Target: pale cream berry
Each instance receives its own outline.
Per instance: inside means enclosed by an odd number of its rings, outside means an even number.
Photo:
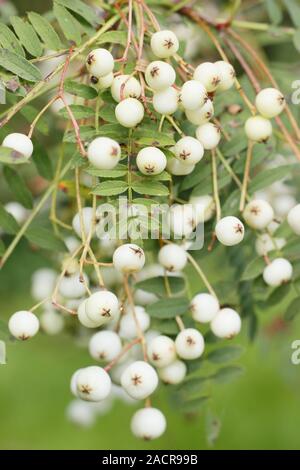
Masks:
[[[203,106],[208,98],[206,88],[198,81],[194,80],[190,80],[185,82],[182,87],[180,93],[180,99],[183,106],[186,110],[195,110]]]
[[[145,77],[146,81],[150,88],[156,91],[159,91],[171,87],[175,83],[176,75],[175,71],[173,67],[167,63],[162,61],[154,61],[149,64],[146,69],[145,73]]]
[[[188,120],[193,124],[198,125],[202,125],[206,123],[213,117],[214,113],[214,109],[212,101],[209,98],[203,106],[193,110],[186,110],[185,113]]]
[[[268,118],[272,118],[278,116],[283,110],[285,106],[286,102],[284,97],[282,93],[278,90],[274,88],[265,88],[258,93],[255,100],[255,104],[258,111],[263,117]]]
[[[134,414],[131,423],[131,430],[134,436],[141,438],[145,440],[152,440],[158,438],[165,432],[166,428],[166,421],[165,417],[161,411],[155,408],[148,407],[139,410]]]
[[[8,323],[8,327],[11,334],[16,338],[23,341],[28,339],[36,335],[39,329],[39,321],[36,315],[29,311],[18,311],[11,316]]]
[[[156,367],[164,367],[172,363],[176,359],[176,355],[175,344],[173,340],[167,336],[163,335],[157,336],[148,343],[147,352],[148,357],[150,362]]]
[[[192,173],[195,167],[195,165],[187,165],[181,161],[180,161],[176,158],[170,157],[172,158],[168,158],[167,165],[167,170],[172,174],[175,176],[181,176],[186,175]]]
[[[124,389],[132,398],[136,399],[141,400],[146,398],[154,392],[158,385],[158,378],[157,374],[155,370],[151,365],[144,361],[135,361],[126,368],[122,374],[121,379],[121,384]]]
[[[111,87],[111,92],[112,96],[116,102],[120,102],[123,98],[134,98],[138,99],[141,94],[141,86],[139,81],[135,77],[128,75],[117,75],[113,80]]]
[[[105,290],[101,290],[103,291],[96,292],[90,295],[90,296],[85,303],[85,307],[86,313],[90,320],[97,323],[102,324],[107,323],[117,317],[119,312],[119,303],[118,299],[114,293]]]
[[[92,357],[97,360],[100,361],[110,362],[118,357],[122,350],[122,343],[120,338],[118,334],[113,331],[99,331],[93,335],[90,339],[89,344],[89,352]]]
[[[111,169],[115,167],[118,163],[120,159],[121,155],[121,149],[119,144],[114,140],[110,138],[106,137],[96,137],[89,145],[87,152],[87,156],[89,161],[95,168],[102,169]]]
[[[235,79],[235,71],[233,67],[230,63],[223,61],[219,61],[215,62],[216,67],[217,66],[220,78],[220,82],[218,86],[218,91],[225,91],[229,89],[234,85]]]
[[[197,359],[203,354],[205,345],[203,337],[201,333],[197,330],[193,328],[186,328],[179,333],[176,338],[175,341],[176,352],[180,358],[188,360]]]
[[[159,368],[158,373],[160,379],[164,382],[168,384],[175,385],[181,383],[184,379],[186,375],[187,371],[187,367],[185,363],[183,361],[179,360],[175,360],[175,361],[165,367]]]
[[[211,329],[215,336],[226,339],[231,339],[239,333],[241,329],[241,319],[237,312],[230,308],[222,308],[213,319],[210,325]]]
[[[165,169],[167,162],[166,156],[161,150],[157,148],[152,146],[153,147],[146,147],[140,150],[137,155],[136,161],[138,168],[143,174],[148,175],[156,175],[161,173]]]
[[[216,225],[215,229],[216,237],[223,245],[227,246],[231,246],[235,245],[239,243],[243,240],[245,231],[243,223],[237,218],[233,216],[228,216],[219,220]]]
[[[111,380],[107,372],[103,368],[96,366],[91,366],[79,370],[75,377],[76,388],[77,396],[82,399],[87,401],[91,401],[95,402],[103,400],[109,396],[111,389]]]
[[[220,309],[219,301],[214,295],[206,293],[200,293],[193,297],[190,307],[192,314],[193,319],[201,323],[206,323],[211,321],[217,314]]]
[[[113,72],[110,72],[110,73],[102,77],[91,76],[90,79],[91,84],[95,86],[97,89],[102,90],[110,88],[113,82],[114,78]]]
[[[115,109],[115,114],[116,118],[121,125],[127,128],[131,128],[136,126],[143,120],[144,116],[144,108],[141,102],[135,98],[126,98],[117,105]]]
[[[211,150],[217,147],[220,141],[221,137],[221,129],[217,126],[214,124],[208,122],[200,126],[196,129],[196,137],[202,144],[205,150]]]
[[[80,304],[77,310],[77,313],[78,319],[81,324],[87,328],[96,328],[100,326],[101,324],[101,320],[100,320],[97,322],[90,319],[87,315],[85,305],[86,307],[86,299],[80,303]]]
[[[167,58],[175,55],[179,48],[179,42],[176,35],[172,31],[168,30],[161,30],[163,31],[158,31],[152,34],[150,44],[153,53],[156,57],[161,58]]]
[[[182,161],[182,163],[189,165],[194,165],[199,162],[202,158],[204,154],[204,150],[203,146],[199,140],[195,138],[189,136],[185,136],[178,141],[177,142],[174,147],[174,153],[176,157]]]
[[[210,195],[204,195],[202,196],[191,196],[189,203],[192,204],[196,217],[198,223],[203,222],[210,220],[213,216],[215,212],[215,205],[214,198]]]
[[[262,116],[254,116],[249,118],[248,118],[245,124],[245,132],[248,138],[249,139],[255,142],[262,143],[266,142],[272,134],[272,124],[269,120]]]
[[[202,83],[208,92],[212,92],[216,90],[221,81],[221,77],[218,66],[216,64],[209,62],[204,62],[196,67],[193,78],[198,81]]]
[[[179,95],[176,89],[172,87],[170,87],[163,90],[157,91],[153,94],[153,106],[156,112],[163,115],[171,115],[175,113],[178,108],[178,99]]]
[[[107,50],[103,48],[98,48],[91,51],[87,56],[86,65],[90,75],[98,78],[105,76],[109,74],[113,71],[114,65],[114,59],[111,53]]]
[[[7,147],[12,149],[21,154],[28,159],[29,158],[30,158],[33,152],[33,145],[31,140],[27,135],[20,133],[13,133],[6,136],[3,141],[2,144],[3,147]]]
[[[175,272],[183,270],[186,265],[187,261],[187,254],[185,249],[178,245],[173,243],[164,245],[159,251],[158,258],[159,263],[168,271]]]
[[[113,255],[113,263],[115,268],[119,271],[123,273],[131,273],[140,271],[143,267],[145,263],[145,255],[143,249],[137,245],[132,243],[122,245],[116,249]]]
[[[254,229],[261,230],[265,229],[272,221],[274,217],[274,213],[273,209],[270,204],[266,201],[261,199],[256,199],[249,202],[246,206],[244,210],[243,215],[245,221],[250,227]]]
[[[291,263],[287,259],[281,258],[275,258],[271,263],[266,266],[263,272],[263,278],[266,284],[272,287],[276,287],[288,282],[292,279],[293,273],[293,267]]]
[[[298,204],[290,210],[288,214],[287,219],[288,223],[293,231],[298,235],[300,235],[300,204]]]

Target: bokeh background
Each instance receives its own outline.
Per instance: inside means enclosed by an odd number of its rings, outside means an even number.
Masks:
[[[92,427],[86,429],[75,426],[66,419],[65,410],[72,397],[69,390],[69,379],[75,369],[91,363],[86,348],[78,347],[67,333],[53,338],[40,334],[28,343],[9,342],[7,346],[7,365],[0,365],[0,449],[202,449],[211,448],[207,440],[205,409],[195,416],[184,417],[167,399],[167,391],[162,389],[153,402],[166,413],[168,421],[168,432],[159,440],[148,443],[136,440],[130,433],[129,424],[134,408],[117,400],[109,414],[100,416]],[[214,449],[300,449],[299,425],[300,419],[300,367],[291,363],[291,343],[296,339],[300,339],[300,318],[287,325],[281,321],[283,307],[280,303],[268,311],[259,311],[259,333],[254,341],[250,342],[245,332],[239,340],[245,350],[238,363],[244,367],[244,374],[232,382],[220,385],[214,389],[213,397],[209,404],[212,413],[218,417],[222,424]],[[0,274],[0,317],[4,323],[12,312],[29,307],[33,302],[30,296],[30,278],[35,269],[51,263],[44,255],[31,250],[26,242],[22,242]],[[284,69],[284,64],[299,67],[299,54],[289,45],[275,40],[264,45],[264,53],[271,56]],[[45,11],[52,3],[30,0],[13,1],[20,14],[28,10]],[[206,270],[209,276],[215,277],[216,268],[207,262]],[[258,21],[266,21],[250,8],[248,13]],[[9,199],[9,194],[2,189],[4,198]],[[197,284],[192,287],[197,291]]]

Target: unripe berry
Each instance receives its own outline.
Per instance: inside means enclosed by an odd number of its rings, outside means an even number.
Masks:
[[[156,91],[162,90],[172,86],[174,83],[176,78],[176,74],[174,68],[166,62],[160,61],[154,61],[149,64],[146,69],[145,74],[145,79],[149,87]]]
[[[191,307],[192,316],[194,320],[202,323],[206,323],[211,321],[217,314],[220,308],[219,301],[214,295],[206,293],[201,293],[192,298],[190,309]]]
[[[179,357],[183,359],[190,360],[198,358],[202,355],[205,346],[203,337],[201,333],[197,330],[193,328],[186,328],[179,333],[175,339],[175,343],[176,351]]]
[[[86,64],[90,75],[98,78],[103,77],[109,74],[113,71],[114,65],[114,59],[112,55],[108,50],[102,48],[98,48],[93,50],[88,54]]]
[[[102,169],[111,169],[115,167],[118,163],[120,159],[121,155],[121,149],[119,144],[114,140],[110,138],[106,137],[98,137],[89,144],[87,151],[87,156],[89,161],[95,168]]]
[[[245,132],[248,138],[249,139],[255,142],[262,143],[266,142],[272,134],[272,125],[270,121],[264,117],[260,116],[255,116],[248,118],[245,124]]]
[[[10,148],[22,154],[25,158],[30,158],[33,152],[33,145],[31,140],[27,135],[20,133],[13,133],[8,135],[3,139],[2,146]]]
[[[146,147],[141,149],[137,155],[136,162],[139,169],[143,174],[148,175],[156,175],[161,173],[165,169],[167,162],[165,155],[161,150],[155,147]]]
[[[111,292],[103,290],[98,292],[93,293],[85,302],[85,307],[87,316],[94,322],[101,324],[107,323],[118,316],[119,310],[119,303],[118,299],[115,294]]]
[[[167,164],[167,168],[170,173],[176,176],[180,176],[185,175],[192,173],[195,167],[194,165],[187,165],[181,161],[180,161],[176,158],[168,158]]]
[[[277,258],[270,263],[270,264],[266,266],[263,272],[263,278],[267,285],[274,287],[279,286],[291,280],[293,273],[293,267],[289,261],[283,258]]]
[[[162,381],[168,384],[175,385],[181,383],[184,379],[186,375],[187,371],[187,368],[184,362],[180,360],[175,360],[175,361],[168,365],[168,366],[160,368],[158,371],[159,377]]]
[[[202,144],[195,138],[189,136],[185,136],[178,141],[175,145],[174,150],[174,154],[184,163],[188,165],[194,165],[199,162],[202,158],[204,154],[204,149]]]
[[[90,79],[91,84],[94,85],[96,89],[103,90],[111,87],[112,84],[114,79],[114,76],[112,72],[110,72],[110,73],[102,77],[99,77],[91,76]]]
[[[183,84],[180,94],[181,103],[186,110],[195,110],[202,107],[205,103],[208,98],[206,89],[199,81],[193,80],[189,80]]]
[[[115,77],[112,83],[111,89],[111,93],[113,98],[116,102],[120,102],[123,98],[134,98],[138,99],[141,94],[141,86],[139,81],[134,77],[127,75],[120,75]]]
[[[46,298],[51,296],[54,289],[57,277],[57,273],[53,269],[47,268],[42,268],[35,271],[32,276],[31,283],[31,294],[33,298],[37,301],[41,301]]]
[[[258,111],[263,117],[268,118],[272,118],[278,116],[282,112],[284,108],[286,103],[283,94],[278,90],[274,88],[265,88],[258,93],[255,100],[255,104]]]
[[[223,61],[218,61],[214,63],[217,66],[219,74],[220,80],[220,82],[218,86],[218,91],[225,91],[229,89],[234,85],[235,77],[235,71],[233,67],[230,63]]]
[[[231,246],[235,245],[239,243],[243,240],[245,231],[243,223],[237,218],[233,216],[228,216],[219,220],[215,228],[216,237],[223,245],[227,246]]]
[[[113,360],[121,353],[122,349],[122,345],[121,340],[118,334],[112,331],[101,331],[96,333],[90,338],[89,345],[89,352],[91,356],[95,359],[99,361],[104,361],[109,362]]]
[[[78,308],[77,313],[79,322],[84,326],[87,328],[96,328],[101,325],[101,320],[97,322],[91,320],[87,315],[85,305],[86,307],[86,300],[82,301]]]
[[[198,125],[202,125],[206,123],[213,117],[214,113],[214,109],[212,101],[209,98],[203,106],[193,110],[186,110],[185,113],[188,120],[193,124]]]
[[[208,122],[200,126],[196,129],[196,135],[197,139],[201,142],[204,148],[204,149],[211,150],[215,148],[219,144],[221,137],[221,131],[219,127],[214,124]]]
[[[179,48],[179,44],[178,40],[176,36],[172,31],[166,30],[161,30],[163,31],[158,31],[152,34],[150,43],[152,51],[154,55],[160,58],[167,58],[175,55]]]
[[[121,384],[124,389],[132,398],[141,400],[146,398],[154,392],[157,387],[158,383],[158,377],[156,372],[154,368],[149,364],[143,361],[136,361],[127,367],[123,373],[121,377]]]
[[[176,244],[172,243],[171,244],[167,244],[162,247],[159,251],[158,258],[159,263],[168,271],[174,272],[183,270],[186,265],[187,261],[187,254],[184,248]]]
[[[95,402],[103,400],[110,394],[111,390],[111,380],[107,372],[103,368],[96,366],[91,366],[79,370],[76,376],[76,388],[77,396],[82,399],[87,401],[91,401]]]
[[[168,216],[169,220],[170,228],[176,238],[186,237],[190,236],[196,227],[198,223],[196,213],[192,205],[188,204],[184,204],[180,205],[179,204],[173,205],[170,209]]]
[[[41,314],[40,319],[40,323],[41,327],[46,334],[51,335],[55,335],[59,333],[63,330],[65,322],[63,316],[59,313],[55,311],[51,310],[46,310]]]
[[[130,309],[129,311],[121,317],[120,324],[119,334],[121,338],[128,339],[128,340],[136,338],[138,335],[137,322],[141,331],[144,332],[149,328],[150,324],[150,318],[143,307],[139,306],[135,306],[134,310],[135,312],[135,317]]]
[[[256,240],[255,245],[256,251],[259,256],[263,256],[267,254],[269,252],[275,250],[279,250],[285,246],[286,242],[287,241],[283,238],[273,238],[267,233],[262,233],[264,234],[260,234]]]
[[[209,62],[204,62],[196,67],[193,78],[198,81],[202,83],[208,92],[212,92],[216,90],[220,82],[221,78],[218,66],[216,64]]]
[[[8,327],[11,334],[16,338],[22,340],[26,340],[34,336],[38,332],[39,328],[39,321],[37,317],[32,312],[28,311],[18,311],[11,316],[8,323]]]
[[[140,271],[143,267],[145,263],[145,256],[144,252],[141,247],[137,245],[132,243],[122,245],[116,249],[113,255],[113,263],[117,271],[124,273],[131,273]]]
[[[165,115],[170,115],[176,112],[178,105],[178,93],[176,89],[172,87],[170,87],[160,91],[156,91],[153,95],[153,106],[156,112]]]
[[[141,102],[134,98],[126,98],[117,105],[115,109],[115,114],[116,118],[121,125],[127,128],[131,128],[134,127],[142,121],[144,116],[144,108]]]
[[[256,199],[249,202],[246,206],[244,210],[243,215],[244,219],[249,226],[254,229],[261,230],[265,229],[274,218],[274,213],[273,209],[270,204],[266,201],[261,199]]]
[[[4,207],[6,211],[7,212],[12,215],[19,225],[21,225],[27,218],[29,214],[29,211],[23,206],[20,203],[13,201],[6,203]]]
[[[288,214],[287,219],[288,223],[294,232],[298,235],[300,235],[300,204],[298,204],[290,210]]]
[[[83,207],[81,213],[81,217],[79,212],[74,215],[72,222],[72,226],[76,234],[81,238],[82,233],[81,228],[85,234],[86,238],[88,236],[92,228],[93,222],[93,208],[91,207]],[[81,218],[82,216],[83,227],[81,227]]]
[[[148,407],[139,410],[134,414],[131,423],[131,430],[134,435],[139,438],[146,440],[152,440],[158,438],[165,432],[166,426],[166,421],[165,417],[161,411],[155,408]]]
[[[211,329],[215,336],[221,338],[225,338],[230,339],[237,335],[240,331],[241,327],[241,321],[240,317],[236,311],[230,308],[222,308],[214,318],[211,323]]]
[[[197,222],[203,222],[207,221],[212,218],[215,212],[215,205],[214,198],[210,195],[205,195],[203,196],[192,196],[189,201],[190,204],[192,204],[195,214],[196,214]]]
[[[159,367],[163,367],[167,366],[173,362],[176,358],[175,344],[173,340],[167,336],[163,335],[159,335],[161,336],[157,336],[149,342],[147,350],[147,354],[149,358],[149,360],[154,366]]]
[[[59,284],[59,293],[64,297],[70,299],[76,299],[84,296],[85,292],[86,292],[85,285],[89,285],[89,280],[86,274],[84,272],[83,274],[85,281],[81,283],[80,278],[78,273],[70,276],[66,276],[62,278]]]

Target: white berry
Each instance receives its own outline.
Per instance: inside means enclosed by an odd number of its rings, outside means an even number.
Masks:
[[[256,199],[249,202],[246,206],[244,210],[243,215],[244,219],[249,226],[254,229],[261,230],[265,229],[274,218],[274,213],[273,209],[270,204],[266,201],[261,199]]]
[[[178,93],[176,89],[172,87],[170,87],[160,91],[156,91],[153,95],[153,106],[156,112],[165,115],[170,115],[176,112],[178,105]]]
[[[189,237],[197,226],[197,217],[196,212],[191,204],[176,204],[171,207],[168,214],[169,224],[171,230],[176,238]]]
[[[72,222],[72,226],[76,234],[81,238],[82,234],[82,230],[86,237],[87,237],[92,229],[93,223],[94,212],[92,207],[84,207],[83,209],[82,207],[81,215],[79,212],[74,215]],[[81,226],[81,221],[82,223],[83,226]]]
[[[109,362],[113,360],[121,353],[122,349],[122,345],[121,340],[118,334],[112,331],[101,331],[96,333],[90,338],[89,345],[89,352],[91,356],[95,359],[99,361],[104,361]]]
[[[164,383],[175,385],[181,383],[184,379],[186,375],[187,371],[187,368],[184,362],[180,360],[175,360],[175,361],[168,365],[168,366],[160,368],[158,371],[159,377]]]
[[[167,168],[170,173],[176,176],[180,176],[185,175],[192,173],[195,167],[194,165],[187,165],[181,161],[180,161],[176,158],[170,157],[172,158],[168,158],[167,164]]]
[[[275,238],[271,237],[268,233],[262,233],[257,238],[255,243],[255,247],[256,251],[259,256],[263,256],[267,254],[269,252],[275,250],[279,250],[285,246],[286,242],[287,241],[283,238]]]
[[[186,265],[187,261],[187,254],[184,248],[176,244],[172,243],[171,244],[167,244],[162,247],[159,251],[158,258],[159,263],[168,271],[174,272],[183,270]]]
[[[124,389],[132,398],[141,400],[146,398],[154,392],[157,387],[158,383],[158,377],[156,372],[154,368],[149,364],[143,361],[135,361],[126,368],[121,377],[121,384]]]
[[[138,152],[137,156],[136,161],[138,168],[143,174],[148,175],[156,175],[161,173],[165,169],[167,161],[165,154],[159,149],[155,147],[145,147]]]
[[[215,212],[215,205],[214,198],[210,195],[204,195],[202,196],[192,196],[189,201],[191,205],[192,204],[197,220],[198,223],[207,221],[211,219]]]
[[[185,110],[185,113],[188,120],[193,124],[198,125],[202,125],[206,123],[213,117],[214,113],[214,109],[212,101],[209,98],[203,106],[193,110]]]
[[[272,134],[272,125],[270,121],[264,117],[260,116],[255,116],[248,118],[245,124],[245,132],[248,138],[249,139],[255,142],[262,143],[267,141]]]
[[[234,85],[235,77],[235,71],[233,67],[230,63],[223,61],[218,61],[214,63],[217,66],[219,74],[220,80],[220,82],[218,86],[218,91],[225,91],[229,89]]]
[[[231,246],[235,245],[239,243],[243,240],[245,231],[244,230],[244,226],[242,222],[237,218],[233,216],[228,216],[219,220],[215,228],[216,237],[223,245],[227,246]]]
[[[134,436],[147,440],[152,440],[158,438],[165,432],[166,428],[166,421],[165,417],[161,411],[155,408],[149,407],[138,410],[133,416],[131,422],[131,430]]]
[[[85,305],[86,307],[86,300],[85,300],[81,302],[77,310],[78,319],[81,324],[87,328],[96,328],[101,325],[101,320],[97,322],[91,320],[87,315]]]
[[[298,204],[290,210],[288,214],[287,219],[288,223],[294,232],[298,235],[300,235],[300,204]]]
[[[225,338],[229,339],[234,337],[240,332],[241,326],[241,319],[237,312],[230,308],[222,308],[214,318],[211,323],[211,329],[215,336],[221,338]]]
[[[16,338],[22,340],[26,340],[34,336],[38,332],[39,328],[39,321],[36,315],[29,311],[18,311],[11,316],[8,323],[8,327],[11,334]]]
[[[94,424],[96,417],[93,408],[89,405],[92,403],[85,402],[79,399],[77,399],[70,402],[66,410],[66,416],[69,421],[77,426],[81,426],[85,428],[88,428]]]
[[[90,79],[92,85],[95,85],[96,88],[100,90],[102,90],[110,88],[113,82],[114,78],[113,72],[110,72],[110,73],[102,77],[91,76]]]
[[[84,272],[83,275],[85,282],[80,281],[79,273],[69,276],[65,276],[60,280],[59,287],[59,293],[64,297],[68,299],[76,299],[82,297],[86,293],[85,285],[89,285],[89,279]]]
[[[89,71],[90,75],[97,77],[97,78],[105,76],[112,72],[114,67],[114,59],[112,55],[108,50],[102,48],[98,48],[91,51],[88,55],[86,62],[88,71]]]
[[[112,83],[111,88],[111,92],[112,96],[116,102],[120,102],[123,98],[134,98],[138,99],[141,94],[141,87],[140,83],[136,78],[129,75],[120,75],[115,77]]]
[[[111,169],[116,166],[120,159],[121,153],[121,149],[119,144],[114,140],[110,138],[106,137],[98,137],[89,144],[87,151],[87,156],[89,161],[95,168],[102,169]]]
[[[144,108],[141,102],[135,98],[127,98],[118,103],[115,109],[115,114],[116,118],[121,125],[127,128],[130,128],[134,127],[142,121],[144,116]]]
[[[132,243],[122,245],[116,249],[113,255],[113,263],[117,271],[124,273],[131,273],[140,271],[143,267],[145,263],[145,256],[144,252],[141,247],[137,245]]]
[[[181,102],[185,110],[195,110],[198,108],[202,107],[205,103],[208,97],[206,88],[198,81],[194,80],[189,80],[183,84],[181,89],[180,96]]]
[[[217,314],[220,308],[219,301],[214,295],[206,293],[201,293],[192,298],[190,309],[191,307],[192,316],[194,320],[202,323],[206,323],[211,321]]]
[[[280,285],[285,283],[291,280],[293,273],[293,268],[290,262],[283,258],[277,258],[270,263],[270,264],[266,266],[263,272],[263,278],[267,285],[274,287],[280,286]]]
[[[31,140],[27,135],[20,133],[13,133],[8,135],[3,139],[2,146],[10,148],[22,154],[25,158],[30,158],[33,152],[33,145]]]
[[[47,268],[42,268],[35,271],[32,276],[31,283],[31,294],[33,298],[37,301],[41,301],[46,298],[51,296],[54,289],[57,277],[57,273],[53,269]]]
[[[194,80],[200,81],[204,86],[208,92],[212,92],[216,90],[220,82],[221,78],[218,66],[216,64],[209,62],[204,62],[196,67],[194,74]]]
[[[111,380],[107,372],[103,368],[96,366],[92,366],[81,369],[77,374],[76,377],[76,388],[77,396],[82,399],[87,401],[91,401],[95,402],[103,400],[110,394],[111,388]]]
[[[196,135],[197,139],[201,142],[204,148],[204,149],[211,150],[215,148],[219,144],[221,137],[221,131],[219,127],[214,124],[208,122],[200,126],[196,129]]]
[[[119,312],[119,303],[118,299],[115,294],[111,292],[103,290],[98,292],[93,293],[85,302],[85,307],[87,316],[94,322],[101,324],[107,323],[117,317]]]
[[[121,316],[119,334],[121,338],[128,339],[133,339],[138,336],[138,332],[137,323],[138,323],[140,331],[145,332],[149,328],[150,324],[150,318],[143,307],[139,306],[135,306],[134,310],[135,316],[131,309],[125,314]]]
[[[4,207],[6,211],[7,212],[12,215],[17,222],[18,224],[22,224],[27,218],[29,214],[29,212],[23,205],[19,203],[14,201],[9,201],[11,202],[6,203]]]
[[[255,104],[258,111],[263,117],[268,118],[272,118],[278,116],[283,110],[285,106],[285,99],[282,93],[278,90],[274,88],[265,88],[258,93],[255,100]]]
[[[167,336],[163,335],[159,335],[161,336],[157,336],[149,342],[147,350],[147,354],[150,362],[157,367],[164,367],[172,363],[176,358],[175,344],[173,340]]]
[[[176,78],[176,74],[174,68],[166,62],[160,61],[154,61],[149,64],[146,69],[145,73],[145,77],[146,81],[150,88],[156,91],[162,90],[172,86],[174,83]]]
[[[46,310],[41,314],[40,319],[40,323],[41,327],[46,334],[51,335],[55,335],[59,333],[63,330],[65,322],[64,321],[64,317],[59,313],[55,311],[51,310]]]
[[[178,141],[177,142],[174,147],[174,154],[184,163],[190,165],[190,164],[194,165],[199,162],[202,158],[204,154],[204,150],[203,146],[199,140],[195,138],[189,136],[185,136]]]
[[[175,342],[176,351],[179,357],[183,359],[190,360],[198,358],[201,356],[204,350],[204,340],[202,334],[197,330],[193,328],[188,328],[181,331],[176,337]]]
[[[176,36],[172,31],[166,30],[162,30],[152,34],[150,43],[152,51],[154,55],[160,58],[167,58],[173,56],[177,52],[179,48],[179,44],[178,40]]]

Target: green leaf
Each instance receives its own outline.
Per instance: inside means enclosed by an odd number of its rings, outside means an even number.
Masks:
[[[40,81],[42,78],[40,70],[36,66],[32,64],[22,57],[12,52],[7,49],[0,49],[0,66],[18,76],[28,81],[33,82]]]
[[[184,382],[179,385],[178,390],[181,392],[188,392],[190,393],[195,392],[199,392],[206,384],[209,379],[209,375],[208,377],[202,377],[204,376],[198,377],[190,377],[188,376]],[[201,358],[200,361],[198,362],[201,362]]]
[[[85,171],[89,174],[93,176],[105,178],[118,178],[123,176],[127,174],[127,168],[125,165],[119,164],[116,167],[110,170],[103,170],[91,167],[88,167]]]
[[[100,36],[101,37],[97,40],[96,44],[100,45],[105,43],[114,44],[118,44],[124,46],[126,45],[127,39],[127,31],[109,31]]]
[[[210,361],[210,362],[217,363],[217,364],[231,361],[236,359],[242,354],[243,350],[243,348],[237,345],[233,345],[229,346],[225,346],[221,348],[211,351],[206,357],[206,359]]]
[[[291,283],[287,283],[280,286],[275,289],[267,300],[267,306],[276,306],[288,296],[292,289],[292,287]]]
[[[39,111],[33,106],[29,104],[28,104],[20,110],[20,114],[26,118],[27,122],[31,123],[37,115]],[[38,131],[45,135],[48,135],[49,131],[48,121],[46,119],[45,115],[39,119],[35,127]]]
[[[34,144],[34,150],[32,155],[32,159],[36,167],[38,172],[41,176],[47,180],[51,181],[54,177],[52,163],[47,153],[45,146],[43,146],[38,142],[35,139]]]
[[[4,243],[0,238],[0,258],[5,252],[6,248]]]
[[[136,192],[140,194],[144,194],[156,196],[166,196],[170,193],[169,192],[168,188],[161,183],[156,181],[150,181],[145,180],[141,181],[137,181],[132,184],[132,189]]]
[[[180,190],[183,191],[190,189],[198,185],[201,186],[201,182],[209,181],[211,177],[211,166],[209,165],[202,165],[202,161],[201,164],[197,164],[194,170],[191,174],[186,176],[183,180],[180,186]]]
[[[99,111],[99,117],[103,119],[105,121],[111,123],[117,123],[117,120],[115,116],[115,107],[114,105],[105,103],[105,104]]]
[[[279,25],[282,21],[283,17],[283,13],[281,5],[279,1],[277,0],[266,0],[266,5],[268,14],[273,25]]]
[[[82,141],[88,141],[94,137],[96,136],[97,132],[95,128],[91,126],[80,126],[80,136]],[[77,141],[75,132],[76,131],[72,130],[64,133],[63,142],[74,143]]]
[[[294,33],[293,38],[293,42],[295,47],[298,52],[300,52],[300,29],[299,29]]]
[[[8,50],[16,54],[23,56],[25,56],[24,50],[23,49],[18,40],[14,34],[8,26],[3,23],[0,23],[0,43],[3,48]]]
[[[254,259],[250,261],[250,262],[246,267],[241,277],[241,281],[251,280],[256,278],[261,275],[266,265],[265,264],[263,257],[258,257]]]
[[[300,312],[300,297],[296,297],[291,303],[287,309],[284,316],[285,320],[290,321],[294,319]]]
[[[222,153],[226,156],[233,156],[237,154],[246,149],[248,145],[248,141],[244,133],[245,132],[240,133],[238,132],[233,138],[223,144],[222,149]]]
[[[252,180],[249,185],[249,193],[252,194],[268,186],[277,181],[282,179],[288,175],[294,174],[295,172],[299,172],[299,164],[290,164],[288,165],[283,165],[278,167],[265,170],[257,174]]]
[[[238,366],[228,366],[218,370],[213,376],[214,381],[216,381],[221,383],[225,383],[229,382],[234,379],[239,377],[244,373],[244,369]]]
[[[42,56],[43,48],[39,39],[35,31],[31,25],[27,22],[17,16],[12,16],[10,19],[13,27],[21,43],[24,47],[32,56],[37,57]]]
[[[80,30],[81,30],[80,24],[69,12],[65,7],[61,5],[54,1],[53,11],[56,18],[61,28],[66,39],[73,42],[78,46],[81,42],[81,34]]]
[[[49,229],[39,225],[36,223],[35,225],[31,225],[26,231],[25,236],[29,241],[35,245],[39,246],[41,248],[53,251],[66,251],[66,247],[63,241],[59,238],[54,235],[53,231]]]
[[[128,138],[128,129],[125,128],[118,123],[108,123],[110,124],[105,124],[100,127],[97,133],[97,135],[109,137],[115,139],[120,143],[123,142],[127,142]]]
[[[154,318],[166,319],[175,317],[178,315],[182,315],[187,312],[189,307],[189,303],[188,299],[184,297],[178,298],[171,298],[160,300],[146,307],[146,310],[149,315]]]
[[[180,408],[184,413],[191,413],[196,412],[211,398],[208,396],[202,396],[200,397],[194,398],[183,402]]]
[[[109,196],[116,195],[120,194],[124,192],[128,189],[128,185],[127,183],[123,181],[110,180],[101,183],[94,187],[92,191],[93,194],[104,196]]]
[[[136,144],[143,146],[145,145],[149,145],[158,147],[171,146],[175,145],[175,141],[173,137],[169,134],[164,133],[147,129],[140,128],[136,131],[134,135]]]
[[[23,156],[22,154],[10,148],[1,146],[0,149],[0,162],[8,164],[14,164],[12,165],[20,164],[28,162],[28,158]]]
[[[70,105],[69,107],[74,115],[75,119],[82,119],[94,117],[95,112],[92,108],[82,105]],[[63,118],[70,119],[69,113],[68,112],[66,108],[65,107],[59,110],[59,115],[63,117]]]
[[[82,84],[72,80],[69,79],[64,82],[64,90],[69,93],[86,99],[93,99],[97,97],[98,93],[96,89],[92,87],[85,84]]]
[[[165,280],[163,276],[158,276],[141,281],[136,284],[136,288],[144,290],[158,295],[163,296],[168,295],[165,286]],[[185,281],[183,277],[168,276],[168,282],[171,292],[175,294],[182,292],[185,288]]]
[[[284,3],[289,13],[291,20],[296,27],[300,27],[300,6],[298,0],[283,0]]]
[[[14,198],[23,205],[26,209],[32,209],[33,205],[33,198],[31,193],[27,187],[22,177],[13,169],[7,166],[3,167],[3,173],[6,181],[12,192],[14,194]]]
[[[207,441],[210,446],[214,446],[219,436],[221,429],[221,422],[217,415],[216,415],[210,411],[209,410],[206,416],[205,426],[205,430],[206,436]]]
[[[79,0],[56,0],[57,3],[76,13],[84,19],[93,26],[94,26],[100,23],[99,22],[96,14],[93,8],[83,2]]]
[[[28,17],[31,23],[42,40],[47,47],[52,50],[57,51],[63,47],[58,35],[52,26],[47,19],[35,12],[29,12]]]
[[[0,226],[6,233],[14,235],[19,229],[19,225],[18,224],[12,215],[6,211],[2,204],[0,204]]]

